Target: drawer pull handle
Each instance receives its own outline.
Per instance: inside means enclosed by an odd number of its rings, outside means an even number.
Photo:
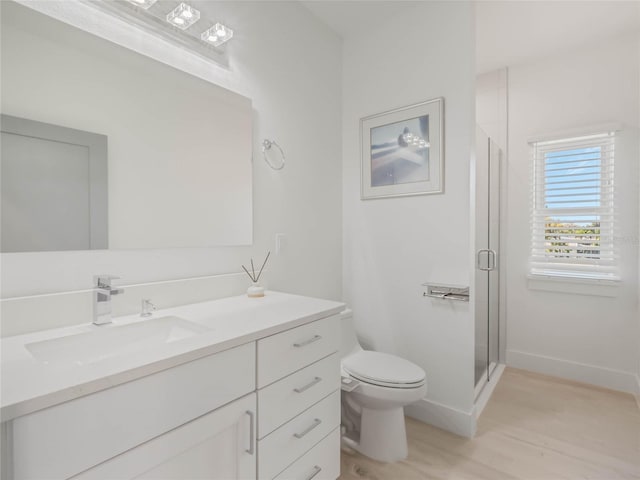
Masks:
[[[313,423],[312,425],[311,425],[303,431],[299,433],[295,433],[294,436],[295,437],[299,439],[303,438],[305,436],[314,429],[319,426],[322,422],[320,419],[316,418]]]
[[[250,422],[249,430],[250,432],[250,444],[249,449],[244,450],[248,453],[248,454],[253,455],[255,450],[254,447],[255,446],[254,425],[255,416],[253,412],[249,410],[245,412],[248,416],[249,414]]]
[[[319,474],[322,470],[321,466],[315,465],[313,471],[305,480],[311,480]]]
[[[322,381],[322,378],[318,377],[315,377],[311,382],[306,385],[302,387],[296,388],[294,388],[294,392],[299,393],[301,393],[305,391]]]
[[[320,335],[315,335],[312,338],[303,342],[295,343],[292,345],[296,348],[298,348],[306,346],[319,340],[322,338]]]

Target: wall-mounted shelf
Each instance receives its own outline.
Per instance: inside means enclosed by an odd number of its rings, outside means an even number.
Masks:
[[[423,293],[423,296],[440,299],[462,301],[469,302],[469,287],[467,286],[450,285],[440,284],[426,283],[421,285],[427,288]]]

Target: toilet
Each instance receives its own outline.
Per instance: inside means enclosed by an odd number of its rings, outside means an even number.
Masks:
[[[364,350],[357,339],[351,311],[346,309],[342,314],[341,372],[342,371],[342,444],[378,461],[393,462],[407,458],[408,451],[403,407],[421,399],[427,394],[426,374],[419,366],[397,356],[384,353]]]

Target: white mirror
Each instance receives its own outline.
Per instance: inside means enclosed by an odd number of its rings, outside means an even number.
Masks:
[[[1,5],[2,217],[2,252],[65,250],[197,247],[252,244],[251,100],[10,1],[2,1]],[[106,162],[102,181],[96,169],[101,169],[87,138],[104,139]],[[107,204],[96,210],[96,201]],[[106,241],[96,240],[98,234],[106,237]]]

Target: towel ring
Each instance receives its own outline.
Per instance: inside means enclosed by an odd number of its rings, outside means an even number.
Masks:
[[[262,151],[263,157],[266,163],[274,170],[280,170],[284,168],[285,164],[285,156],[283,151],[281,147],[273,140],[264,139],[262,143]],[[269,160],[266,152],[272,148],[274,145],[279,151],[282,158],[281,161],[281,165],[278,167],[274,166]]]

